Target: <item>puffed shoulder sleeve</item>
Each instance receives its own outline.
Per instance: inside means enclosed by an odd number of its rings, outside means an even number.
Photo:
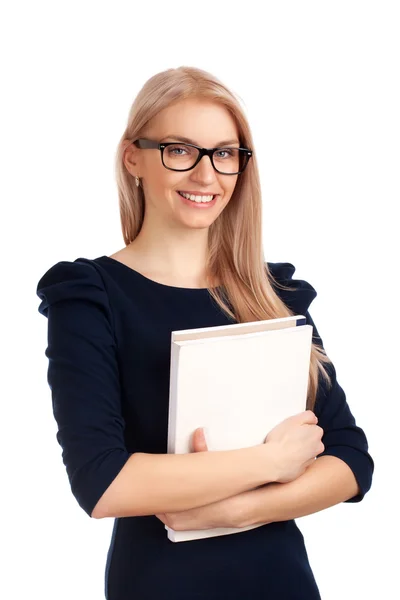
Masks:
[[[112,313],[105,288],[100,274],[90,263],[62,261],[51,267],[39,280],[36,292],[41,300],[38,311],[48,319],[48,343],[45,353],[48,359],[47,381],[51,390],[53,413],[58,426],[57,440],[62,449],[62,456],[72,491],[78,503],[89,516],[100,498],[118,474],[130,456],[125,445],[123,432],[125,424],[121,412],[120,383]]]
[[[319,382],[314,412],[318,418],[318,424],[324,431],[322,439],[325,449],[319,456],[329,455],[338,457],[350,467],[359,485],[359,493],[345,502],[360,502],[371,487],[374,468],[374,462],[368,451],[368,441],[362,428],[357,425],[346,398],[346,394],[338,382],[335,367],[332,363],[324,365],[330,377],[332,384],[330,389],[320,373]],[[290,288],[282,291],[276,287],[277,292],[288,307],[296,314],[303,314],[306,318],[306,323],[313,326],[313,342],[324,348],[322,340],[308,309],[310,304],[317,294],[314,288],[306,281],[292,279],[295,268],[291,263],[272,263],[270,270],[276,281]]]

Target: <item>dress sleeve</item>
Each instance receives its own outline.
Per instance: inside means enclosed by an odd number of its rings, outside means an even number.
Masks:
[[[319,373],[319,383],[314,411],[318,418],[318,423],[324,431],[322,441],[326,450],[318,456],[328,455],[336,456],[345,462],[352,470],[360,488],[360,493],[345,502],[360,502],[371,487],[374,468],[374,462],[368,451],[368,443],[364,431],[358,426],[347,402],[345,392],[338,383],[335,366],[331,363],[324,365],[332,381],[332,387],[328,390],[326,382]],[[275,280],[272,284],[276,291],[287,306],[294,314],[305,315],[307,324],[313,325],[313,342],[324,348],[322,340],[308,310],[311,303],[317,295],[316,290],[307,281],[293,278],[295,267],[292,263],[269,263],[269,269]],[[290,289],[282,289],[274,283],[282,284]]]
[[[125,425],[121,410],[121,397],[116,342],[114,334],[112,313],[101,276],[90,263],[62,261],[52,266],[40,279],[36,292],[41,300],[38,311],[48,319],[48,345],[45,351],[48,361],[47,381],[51,390],[53,413],[58,426],[56,437],[62,449],[62,457],[68,476],[72,492],[80,506],[90,517],[97,502],[118,474],[130,456],[125,444],[123,432]]]
[[[360,493],[344,502],[360,502],[371,487],[374,468],[374,462],[368,451],[368,442],[364,431],[358,426],[347,402],[345,392],[337,381],[336,370],[334,364],[330,363],[324,365],[331,379],[332,387],[328,389],[327,384],[320,374],[319,384],[314,412],[318,418],[318,424],[324,431],[322,439],[325,449],[317,458],[326,455],[336,456],[345,462],[351,469],[359,485]],[[306,323],[313,325],[313,342],[323,347],[323,342],[308,310],[306,315]]]

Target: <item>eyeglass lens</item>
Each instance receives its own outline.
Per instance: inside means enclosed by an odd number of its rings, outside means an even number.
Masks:
[[[170,145],[165,148],[163,157],[165,166],[173,169],[182,170],[191,168],[195,163],[199,155],[199,150],[193,147],[182,144]],[[220,148],[214,151],[213,156],[213,160],[215,167],[220,173],[231,174],[241,171],[245,161],[245,151],[242,151],[237,148]]]

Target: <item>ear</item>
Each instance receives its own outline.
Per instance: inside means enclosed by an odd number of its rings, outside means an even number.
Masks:
[[[127,144],[123,154],[123,161],[126,168],[130,174],[134,176],[136,175],[140,176],[139,153],[139,149],[133,144],[130,142]]]

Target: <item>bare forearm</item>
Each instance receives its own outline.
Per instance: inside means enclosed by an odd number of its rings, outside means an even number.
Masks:
[[[243,518],[242,526],[288,520],[308,515],[320,511],[349,499],[359,493],[359,488],[353,473],[346,463],[337,457],[327,455],[319,458],[310,466],[304,474],[295,480],[288,483],[271,483],[255,490],[249,491],[243,494],[242,510]]]
[[[140,516],[182,511],[212,503],[267,483],[274,480],[269,468],[265,444],[237,450],[192,453],[184,454],[158,454],[136,453],[132,455],[97,504],[92,514],[94,518]]]

